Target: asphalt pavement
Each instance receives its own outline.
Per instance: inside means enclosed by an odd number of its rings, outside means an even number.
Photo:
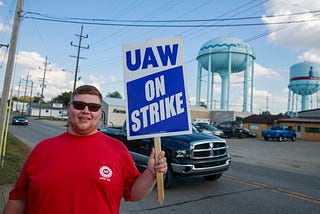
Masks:
[[[232,138],[226,140],[229,146],[229,152],[233,161],[241,162],[249,164],[280,169],[292,172],[320,177],[320,157],[319,153],[320,149],[320,142],[306,141],[298,140],[294,142],[290,141],[284,141],[280,142],[276,141],[265,141],[262,139],[240,139]],[[6,186],[0,186],[0,211],[2,211],[7,200],[9,192],[13,185],[8,185]]]

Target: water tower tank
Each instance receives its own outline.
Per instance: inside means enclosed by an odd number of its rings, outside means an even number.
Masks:
[[[231,71],[232,73],[244,71],[247,65],[246,60],[249,54],[254,58],[254,53],[252,48],[250,44],[238,38],[232,37],[220,37],[210,40],[202,45],[199,51],[197,59],[201,64],[204,69],[209,70],[208,65],[209,67],[209,57],[211,54],[211,71],[213,72],[220,73],[228,70],[229,62],[229,53],[232,52],[231,65]]]
[[[251,65],[252,71],[252,75],[253,77],[254,52],[250,44],[238,38],[232,37],[217,37],[219,38],[212,39],[203,44],[200,49],[197,56],[198,64],[197,92],[196,99],[197,105],[199,105],[201,96],[202,82],[207,82],[207,101],[209,110],[212,106],[213,101],[213,95],[214,73],[218,73],[221,78],[221,89],[220,108],[223,110],[229,110],[230,96],[230,74],[244,71],[244,79],[243,102],[243,111],[247,112],[248,81],[248,69]],[[252,93],[253,89],[251,87],[251,112],[252,110],[252,103],[253,97]],[[206,70],[208,74],[203,74],[202,68]],[[208,80],[203,80],[206,76]],[[253,84],[250,85],[253,87]]]
[[[290,69],[290,82],[288,88],[294,93],[302,96],[302,105],[301,110],[306,110],[306,108],[307,96],[315,93],[320,90],[320,65],[319,63],[309,62],[301,62],[303,63],[298,63],[291,66]]]

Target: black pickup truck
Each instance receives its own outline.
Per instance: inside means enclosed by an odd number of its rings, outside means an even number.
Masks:
[[[161,142],[162,150],[165,151],[168,164],[168,171],[165,175],[164,180],[164,186],[166,189],[171,186],[175,176],[202,176],[207,180],[215,180],[221,177],[222,173],[228,169],[231,161],[230,157],[227,151],[228,147],[225,140],[215,136],[209,136],[198,133],[194,129],[193,134],[161,137]],[[146,168],[148,159],[151,151],[154,146],[153,138],[149,138],[133,140],[127,140],[126,123],[122,127],[102,128],[100,131],[114,138],[118,139],[124,143],[130,152],[134,160],[137,167],[141,171]]]

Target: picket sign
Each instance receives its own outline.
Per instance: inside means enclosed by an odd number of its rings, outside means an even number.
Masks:
[[[163,177],[163,173],[158,173],[158,171],[156,175],[157,185],[157,195],[158,201],[162,207],[162,205],[164,200],[164,186]],[[154,142],[155,152],[156,162],[158,161],[158,157],[161,151],[161,139],[160,137],[156,137],[154,138]]]
[[[161,137],[168,136],[186,134],[190,134],[192,129],[186,88],[185,73],[185,63],[183,53],[182,36],[175,36],[166,38],[152,39],[136,43],[123,45],[123,66],[126,98],[127,126],[127,136],[128,140],[147,138],[154,138],[155,153],[156,161],[161,150]],[[157,173],[157,180],[158,200],[161,205],[163,204],[164,196],[163,173]]]

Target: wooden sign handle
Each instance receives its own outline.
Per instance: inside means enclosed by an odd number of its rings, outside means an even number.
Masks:
[[[157,192],[158,200],[161,206],[162,206],[164,199],[164,186],[163,177],[163,173],[158,173],[158,171],[156,175],[157,185]],[[156,137],[154,138],[155,156],[156,162],[158,161],[158,157],[161,151],[161,139],[160,137]]]

